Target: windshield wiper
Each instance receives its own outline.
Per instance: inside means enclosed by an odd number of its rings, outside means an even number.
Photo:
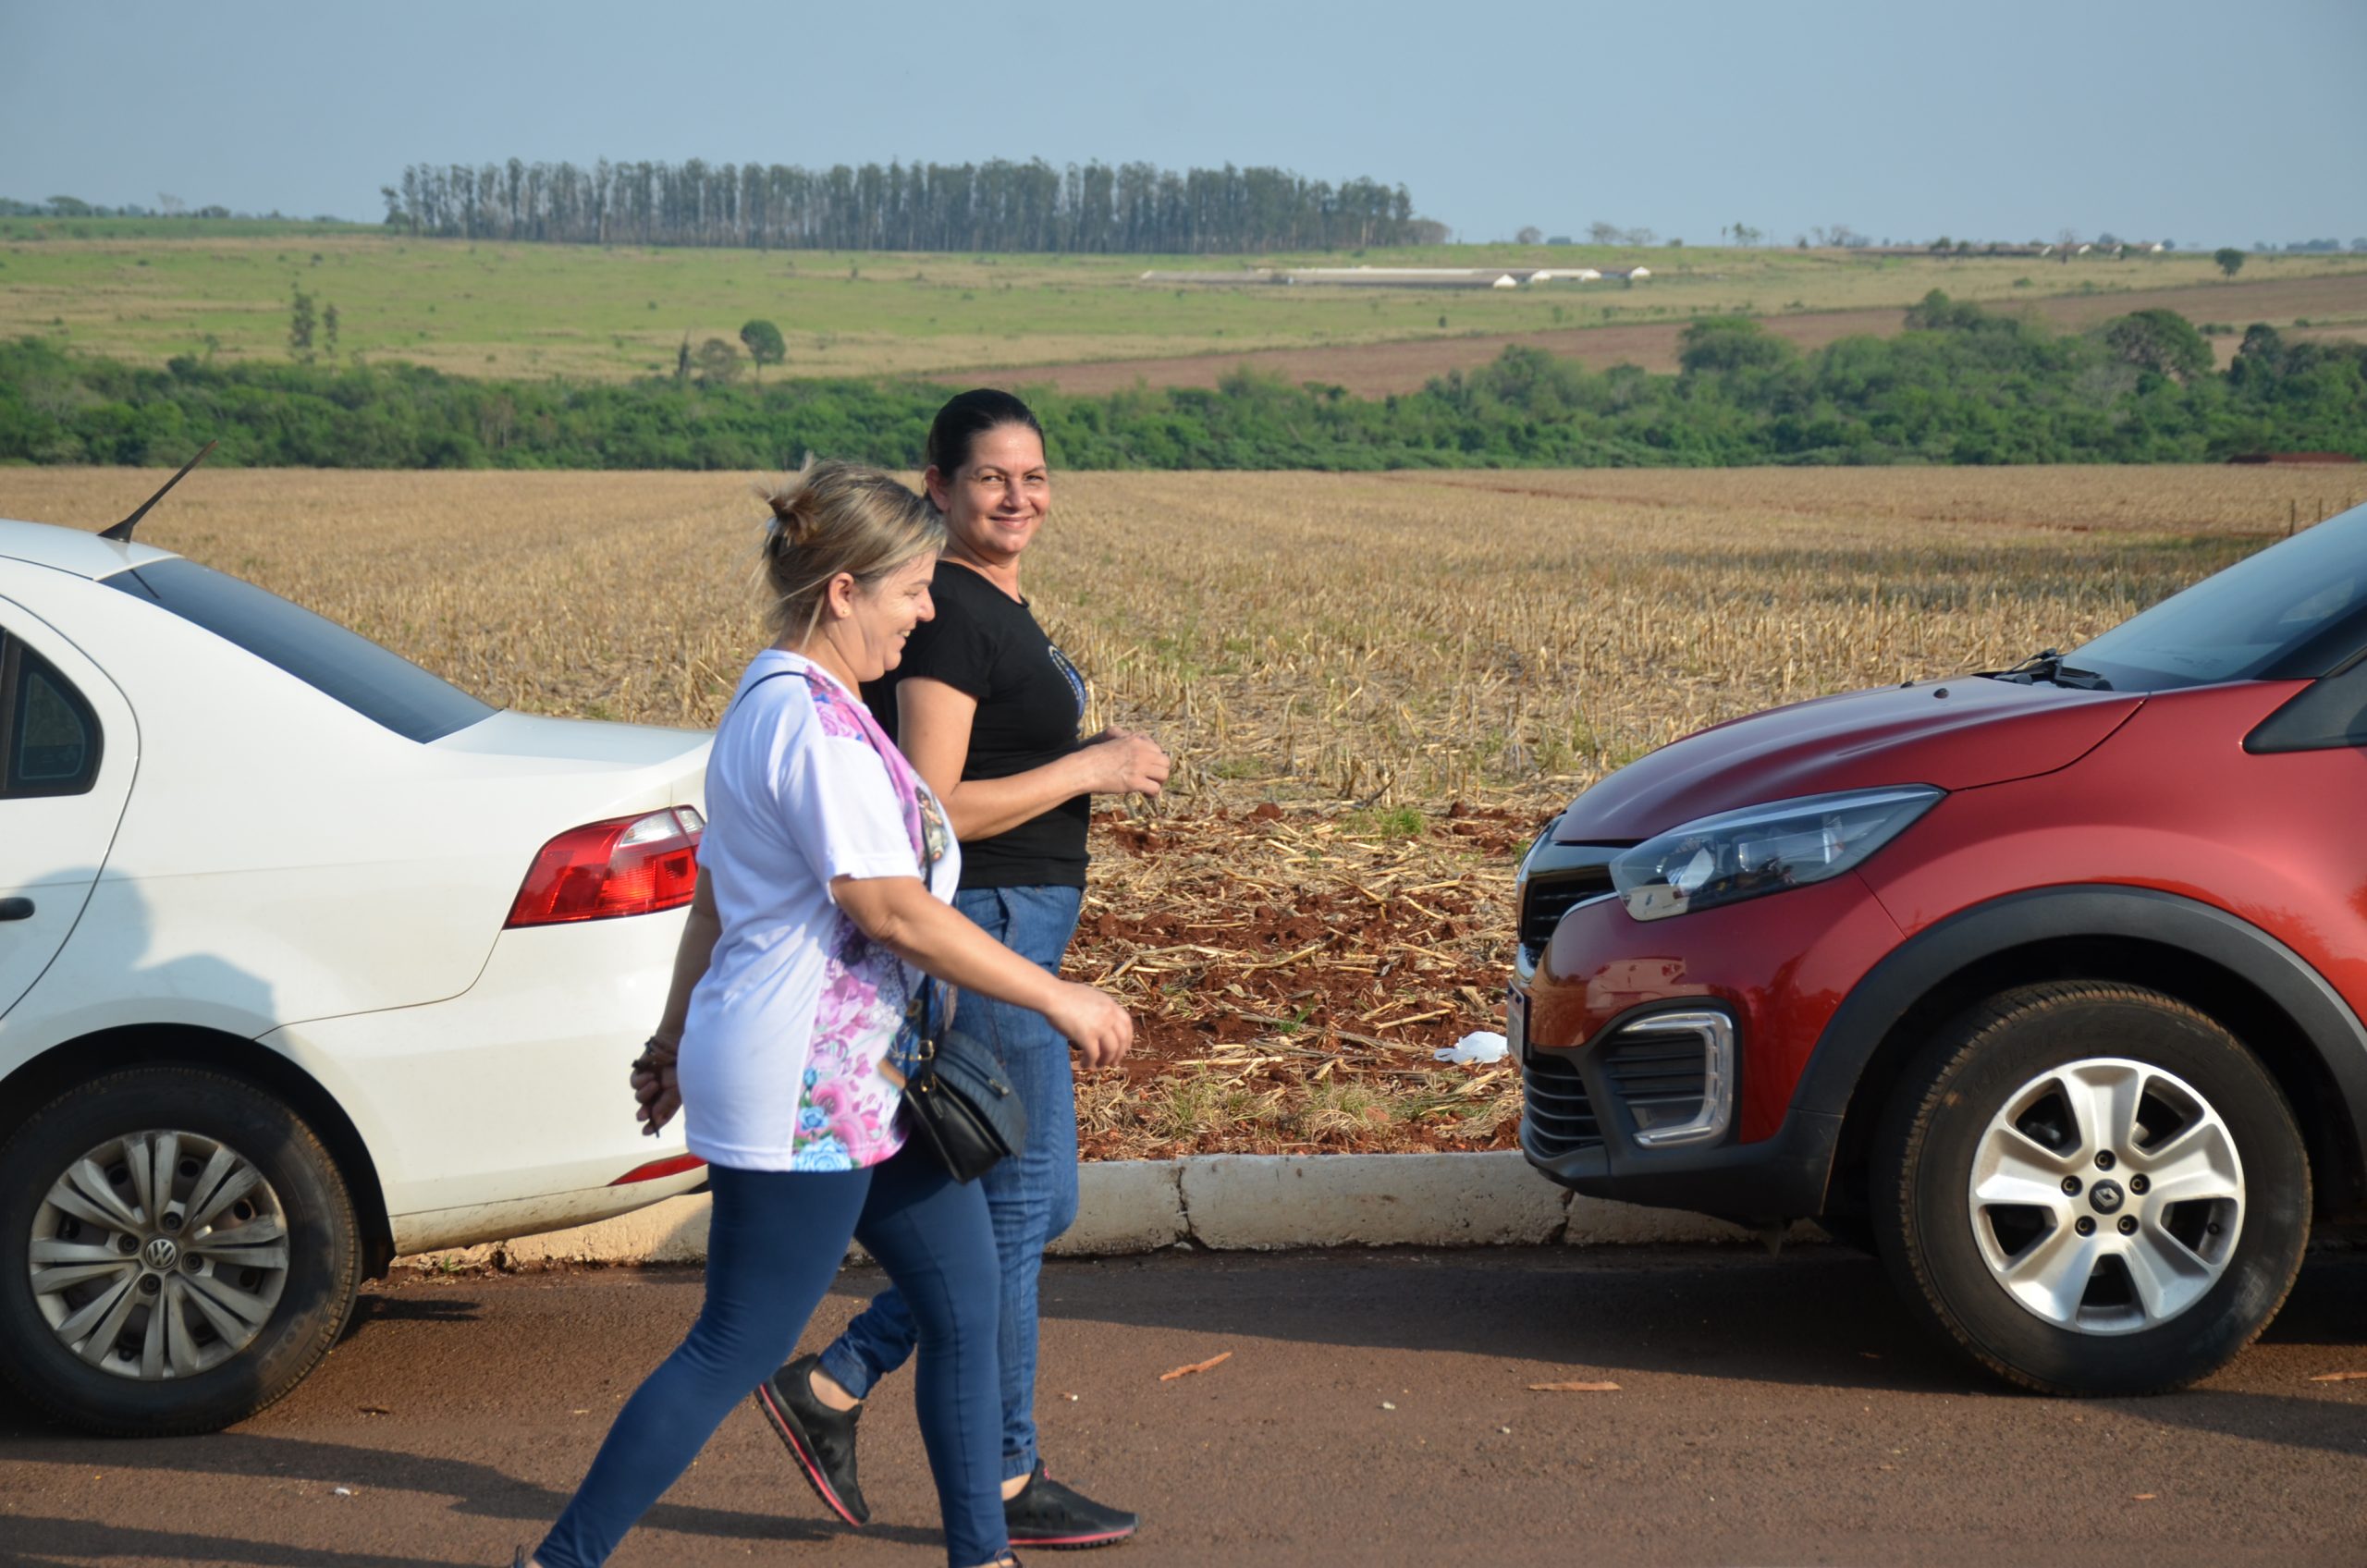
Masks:
[[[1999,678],[2026,684],[2042,681],[2065,687],[2086,690],[2111,690],[2111,682],[2099,673],[2065,665],[2064,655],[2058,650],[2050,648],[2032,655],[2002,674]]]

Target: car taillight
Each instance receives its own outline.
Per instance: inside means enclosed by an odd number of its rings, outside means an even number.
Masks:
[[[697,875],[696,853],[705,821],[694,808],[681,807],[585,825],[557,836],[539,851],[512,905],[505,927],[515,928],[653,913],[681,906],[693,899]]]

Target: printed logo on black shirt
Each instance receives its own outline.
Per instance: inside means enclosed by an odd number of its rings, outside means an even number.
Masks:
[[[1064,679],[1073,692],[1076,705],[1077,722],[1081,726],[1085,718],[1087,706],[1087,691],[1082,677],[1065,655],[1048,639],[1046,646],[1051,661]]]

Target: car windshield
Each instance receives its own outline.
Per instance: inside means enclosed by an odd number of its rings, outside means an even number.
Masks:
[[[2337,515],[2171,596],[2062,658],[2065,668],[2099,674],[2118,691],[2155,691],[2250,679],[2316,679],[2342,664],[2367,642],[2367,505]]]
[[[158,605],[253,654],[388,729],[419,742],[433,741],[474,724],[497,710],[365,637],[258,587],[180,557],[152,563],[105,578],[105,584]]]

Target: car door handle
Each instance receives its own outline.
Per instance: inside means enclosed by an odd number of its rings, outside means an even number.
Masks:
[[[35,913],[35,906],[31,899],[21,897],[0,898],[0,922],[21,920],[29,918]]]

